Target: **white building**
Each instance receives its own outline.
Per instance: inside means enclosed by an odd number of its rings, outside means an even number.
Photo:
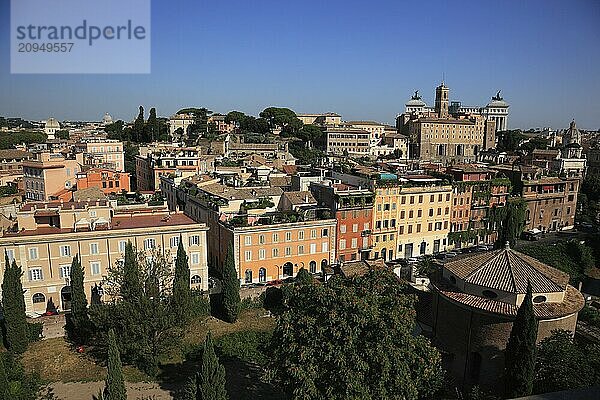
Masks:
[[[50,140],[55,139],[55,135],[60,129],[60,125],[58,121],[55,118],[51,117],[45,123],[44,131],[46,134],[48,139]]]

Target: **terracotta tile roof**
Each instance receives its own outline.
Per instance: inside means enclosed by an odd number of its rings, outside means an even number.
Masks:
[[[13,149],[0,149],[0,159],[4,160],[17,159],[27,159],[33,157],[33,154],[26,151],[19,150]]]
[[[443,289],[436,288],[443,296],[467,306],[475,308],[492,313],[510,316],[516,316],[518,310],[518,306],[500,301],[461,292],[448,286]],[[563,317],[577,312],[583,308],[584,303],[584,299],[582,295],[578,290],[568,284],[566,288],[565,299],[561,302],[549,302],[534,304],[534,312],[536,317],[544,319]]]
[[[316,204],[317,202],[310,191],[295,191],[291,192],[286,192],[282,195],[287,198],[289,202],[293,205],[308,204]]]
[[[279,177],[275,176],[273,177],[269,177],[269,181],[271,185],[271,186],[278,187],[287,187],[291,186],[291,176],[285,176]]]
[[[539,293],[562,292],[566,287],[569,280],[568,275],[533,258],[509,248],[460,256],[444,263],[444,268],[451,272],[459,278],[471,284],[512,293],[526,294],[527,282],[531,282],[533,293]]]

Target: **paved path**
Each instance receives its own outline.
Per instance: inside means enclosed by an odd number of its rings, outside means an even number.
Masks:
[[[92,400],[104,387],[104,381],[98,382],[89,382],[85,383],[79,382],[73,382],[67,383],[57,382],[50,385],[57,400]],[[126,383],[127,387],[127,396],[128,400],[135,400],[143,398],[148,398],[154,400],[172,400],[172,396],[165,390],[160,388],[158,384],[154,383]]]

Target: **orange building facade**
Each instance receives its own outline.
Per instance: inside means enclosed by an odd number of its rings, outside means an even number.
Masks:
[[[78,190],[94,187],[100,188],[105,194],[118,193],[122,192],[124,190],[129,193],[130,189],[130,173],[120,172],[114,170],[97,168],[93,168],[88,170],[78,173],[76,177]]]

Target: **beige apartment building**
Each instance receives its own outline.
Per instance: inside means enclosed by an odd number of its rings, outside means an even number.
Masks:
[[[328,112],[330,113],[316,114],[297,114],[297,118],[301,120],[305,125],[309,125],[330,126],[338,126],[342,123],[341,118],[339,114]]]
[[[163,209],[149,207],[135,211],[115,210],[105,201],[91,202],[66,202],[30,203],[23,205],[17,216],[19,231],[4,234],[0,239],[0,252],[6,253],[11,261],[15,260],[23,269],[23,285],[27,313],[44,313],[49,299],[61,310],[70,310],[70,270],[73,257],[79,254],[85,275],[84,284],[86,295],[90,300],[92,287],[97,284],[102,288],[103,280],[110,266],[123,261],[126,242],[131,241],[137,250],[144,253],[148,263],[159,251],[174,265],[180,234],[189,259],[191,274],[190,286],[203,290],[208,290],[208,273],[206,255],[206,226],[195,222],[181,213],[173,213]]]
[[[382,141],[386,129],[386,125],[373,121],[348,121],[346,124],[353,128],[360,129],[366,131],[370,133],[370,145],[373,146],[378,145]]]
[[[36,154],[36,159],[26,160],[23,161],[23,180],[26,199],[31,200],[45,201],[51,199],[62,191],[71,189],[76,182],[76,174],[81,171],[83,162],[83,153],[66,156],[62,153],[41,152]]]
[[[378,183],[375,192],[375,200],[373,213],[372,252],[372,257],[387,260],[402,258],[408,258],[419,255],[432,254],[446,250],[450,228],[450,214],[452,187],[439,185],[439,180],[423,176],[404,177],[396,181],[392,180]]]
[[[124,147],[122,142],[117,140],[105,139],[84,138],[81,142],[76,145],[78,152],[84,152],[83,161],[84,165],[100,168],[108,168],[120,172],[124,172],[125,164]]]
[[[327,142],[327,153],[334,155],[368,156],[370,151],[370,140],[371,134],[367,131],[361,129],[351,128],[327,128],[326,132]]]

